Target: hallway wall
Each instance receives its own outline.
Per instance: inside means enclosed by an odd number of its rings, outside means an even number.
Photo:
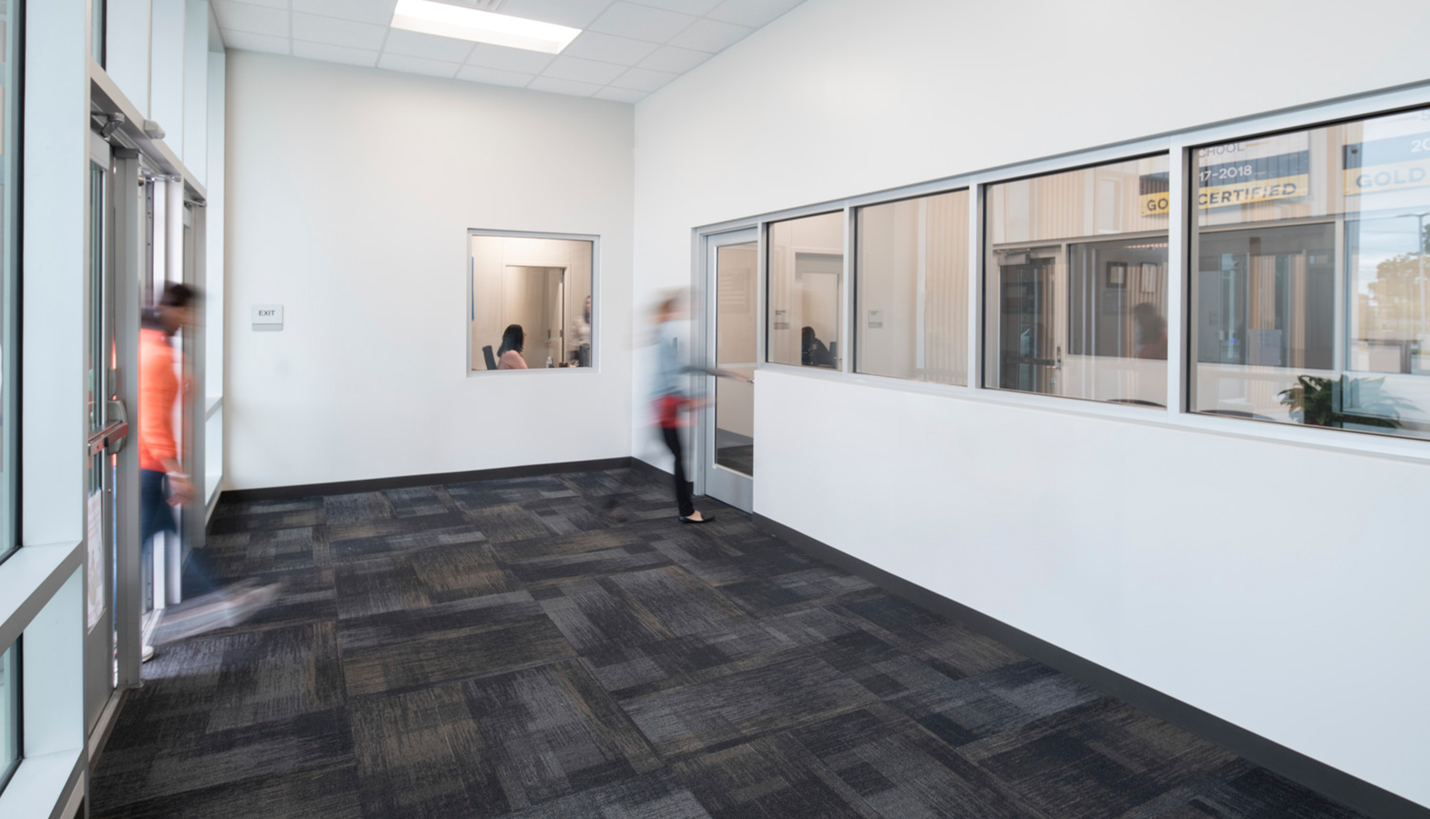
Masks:
[[[1284,745],[1422,804],[1430,805],[1430,703],[1421,690],[1429,671],[1430,614],[1422,580],[1430,571],[1422,505],[1430,467],[1383,458],[1077,415],[1057,408],[1028,409],[837,382],[816,376],[765,371],[757,377],[755,511]],[[1377,0],[1358,6],[1353,19],[1374,38],[1347,41],[1343,6],[1329,2],[1199,3],[1197,7],[1105,0],[1089,5],[1040,0],[984,4],[914,0],[872,6],[855,0],[812,0],[644,101],[637,108],[635,300],[644,307],[662,288],[689,284],[693,227],[1429,79],[1430,8],[1414,0]],[[637,412],[634,454],[662,464]],[[650,363],[639,357],[633,390],[643,396]],[[1362,59],[1320,59],[1355,47]]]
[[[628,105],[234,51],[228,66],[228,346],[226,404],[229,489],[257,488],[628,456],[631,388],[629,356],[633,114]],[[473,228],[601,235],[599,370],[467,376],[467,229]],[[281,332],[255,332],[250,325],[253,304],[283,304],[285,325]]]

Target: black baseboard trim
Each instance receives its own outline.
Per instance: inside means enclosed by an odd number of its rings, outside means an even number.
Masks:
[[[939,594],[839,550],[759,513],[754,515],[757,526],[822,561],[844,569],[922,607],[1000,641],[1014,649],[1226,749],[1250,761],[1365,814],[1382,819],[1430,819],[1430,809],[1247,730]]]
[[[302,485],[223,491],[218,502],[245,502],[295,499],[316,496],[378,491],[441,484],[528,477],[562,473],[605,470],[632,467],[634,458],[626,457],[548,464],[537,464],[468,471],[405,476]]]
[[[672,480],[672,472],[660,468],[644,460],[632,457],[630,467],[634,471],[642,473],[648,477],[655,480],[668,482]]]

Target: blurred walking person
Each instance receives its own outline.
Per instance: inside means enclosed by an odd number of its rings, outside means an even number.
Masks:
[[[699,408],[700,402],[691,396],[687,388],[687,376],[690,370],[680,335],[678,322],[686,318],[681,295],[673,295],[664,300],[657,310],[656,321],[657,367],[654,394],[656,423],[664,442],[674,458],[673,472],[679,520],[687,524],[703,524],[714,520],[695,509],[693,501],[693,484],[686,476],[683,444],[680,428],[688,423],[685,415]]]
[[[139,365],[138,450],[140,473],[141,560],[151,559],[153,539],[161,533],[178,533],[172,507],[185,505],[195,497],[191,477],[184,471],[173,426],[174,411],[182,391],[170,338],[180,329],[194,327],[195,290],[183,284],[167,284],[156,306],[145,312],[139,336]],[[278,585],[260,588],[254,584],[244,584],[214,595],[197,605],[168,611],[161,631],[168,641],[241,622],[276,596]],[[183,567],[181,587],[186,599],[212,593],[216,587],[200,550],[191,550]],[[153,657],[153,646],[143,647],[143,660]]]
[[[657,346],[657,366],[653,396],[657,427],[674,460],[673,469],[679,520],[687,524],[702,524],[715,520],[695,510],[693,500],[693,483],[687,479],[681,428],[689,424],[688,416],[707,403],[702,399],[693,397],[687,388],[687,376],[692,373],[711,375],[749,382],[751,378],[726,370],[690,366],[680,331],[683,322],[687,317],[684,294],[677,293],[663,300],[656,311],[655,339]]]

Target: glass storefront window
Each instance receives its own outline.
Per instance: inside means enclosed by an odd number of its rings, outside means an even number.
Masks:
[[[986,212],[984,383],[986,387],[1164,408],[1166,403],[1167,359],[1168,155],[1160,155],[990,185],[987,189]]]
[[[1427,255],[1430,244],[1430,110],[1420,110],[1200,148],[1194,152],[1192,191],[1192,349],[1191,410],[1205,413],[1430,439],[1430,325],[1426,315]]]
[[[20,760],[19,711],[19,700],[18,645],[12,644],[6,651],[0,654],[0,791],[4,788]]]
[[[107,5],[106,0],[91,0],[90,9],[91,36],[90,41],[92,58],[103,68],[105,64],[106,43],[105,41],[107,28],[106,23]]]
[[[768,229],[768,362],[839,369],[844,249],[844,212],[834,212],[772,223]]]
[[[18,416],[18,392],[14,387],[13,375],[17,370],[17,327],[16,272],[19,253],[19,151],[20,117],[19,68],[21,56],[20,0],[0,0],[0,562],[17,547],[16,510],[18,505],[17,460],[19,442],[15,433]]]
[[[470,237],[469,368],[471,372],[505,369],[592,367],[594,359],[593,269],[595,257],[595,239],[546,238],[530,235],[505,236],[473,233]]]
[[[863,373],[959,385],[967,385],[968,272],[968,190],[959,191],[859,208],[856,220],[856,272],[855,371]]]

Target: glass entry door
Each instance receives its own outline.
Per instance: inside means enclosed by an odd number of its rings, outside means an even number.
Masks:
[[[116,501],[117,453],[130,431],[117,392],[113,255],[111,251],[113,174],[108,146],[96,138],[91,148],[87,242],[85,393],[87,426],[86,457],[86,612],[85,667],[88,671],[85,683],[85,705],[87,728],[94,727],[115,686],[115,631]]]
[[[704,367],[753,379],[759,347],[759,254],[757,230],[749,229],[707,237],[704,284],[705,312]],[[700,436],[705,494],[746,511],[752,511],[755,462],[754,413],[754,384],[731,377],[706,376],[706,393],[711,399],[702,416]]]
[[[112,716],[116,689],[138,683],[140,650],[138,601],[137,476],[135,407],[137,395],[138,278],[135,273],[141,239],[138,163],[134,152],[114,150],[91,131],[88,188],[84,398],[87,433],[83,442],[85,463],[85,588],[84,691],[86,731],[100,730],[107,707]]]

